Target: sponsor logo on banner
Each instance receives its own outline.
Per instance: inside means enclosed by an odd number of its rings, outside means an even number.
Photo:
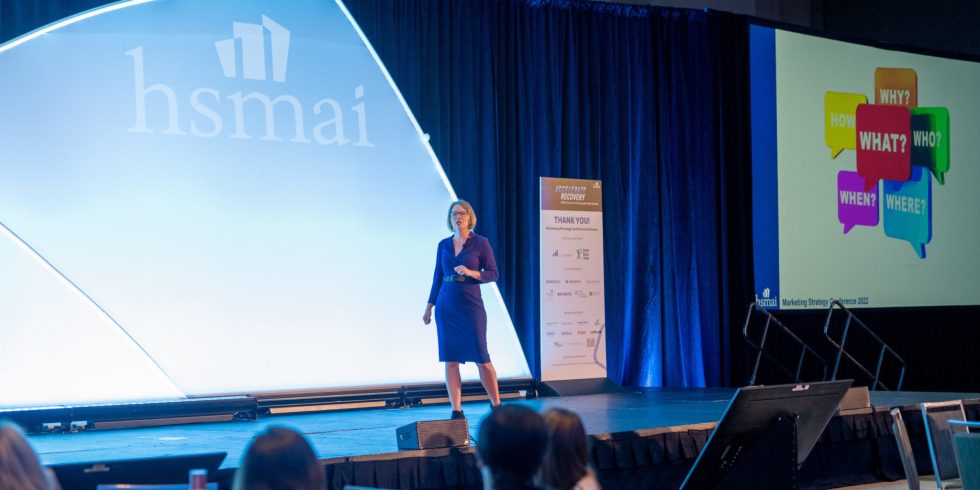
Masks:
[[[568,258],[572,257],[572,254],[568,252],[561,252],[560,249],[555,249],[555,250],[551,255],[552,258]]]

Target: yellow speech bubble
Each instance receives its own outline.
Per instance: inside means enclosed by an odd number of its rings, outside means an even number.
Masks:
[[[867,97],[862,94],[845,93],[828,91],[825,95],[824,102],[825,127],[825,144],[832,150],[832,158],[836,158],[844,149],[856,149],[856,109],[858,105],[867,103]]]

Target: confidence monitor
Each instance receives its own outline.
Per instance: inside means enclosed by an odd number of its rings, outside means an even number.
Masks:
[[[695,462],[681,488],[686,489],[719,488],[796,488],[795,472],[807,457],[851,385],[853,380],[836,381],[770,386],[752,386],[739,389]]]
[[[105,486],[116,484],[134,484],[138,485],[155,484],[170,484],[188,481],[189,471],[193,469],[205,469],[208,475],[215,475],[227,453],[224,452],[194,454],[114,460],[95,460],[82,463],[58,464],[49,466],[54,472],[62,488],[76,490],[94,490],[100,485]]]

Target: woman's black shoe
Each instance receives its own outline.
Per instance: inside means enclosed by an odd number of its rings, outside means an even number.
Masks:
[[[461,419],[465,419],[464,411],[460,410],[453,410],[452,413],[451,418],[452,420]]]

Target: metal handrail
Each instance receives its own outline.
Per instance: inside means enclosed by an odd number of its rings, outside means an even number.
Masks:
[[[827,376],[827,361],[763,307],[759,306],[756,302],[751,302],[742,331],[743,337],[748,345],[757,351],[752,373],[747,385],[754,385],[762,357],[765,357],[786,374],[794,377],[793,382],[801,382],[801,374],[806,354],[809,353],[822,364],[823,371],[820,381],[825,380]],[[769,335],[769,328],[774,325],[800,347],[800,354],[796,364],[795,372],[784,365],[781,361],[765,350],[766,345]],[[760,312],[766,319],[760,340],[756,341],[751,338],[748,331],[752,318],[753,312]]]
[[[834,347],[837,353],[830,380],[835,380],[837,375],[842,358],[846,357],[856,367],[874,381],[871,386],[872,392],[879,387],[886,391],[893,391],[880,380],[881,372],[886,353],[890,353],[901,365],[899,379],[894,391],[900,391],[903,383],[906,370],[906,364],[903,358],[889,346],[855,315],[836,299],[830,302],[824,326],[824,334],[826,338]],[[879,349],[877,365],[873,373],[844,348],[849,334],[852,321],[862,329],[878,343]],[[840,341],[837,341],[831,337],[829,331],[835,307],[847,314]]]

